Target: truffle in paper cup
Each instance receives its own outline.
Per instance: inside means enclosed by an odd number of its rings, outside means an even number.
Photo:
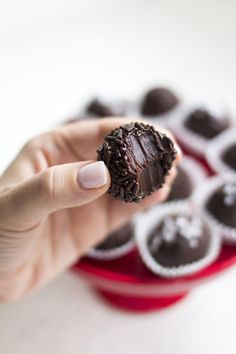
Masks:
[[[134,222],[129,222],[131,223],[126,224],[118,229],[107,236],[107,238],[98,245],[90,250],[87,256],[94,259],[101,260],[110,260],[118,258],[123,256],[133,250],[135,246],[134,227]]]
[[[178,174],[173,183],[171,191],[166,202],[169,202],[179,200],[183,200],[189,198],[192,194],[197,186],[208,176],[204,168],[194,159],[188,156],[184,156],[181,161],[177,168]]]
[[[181,144],[189,151],[199,156],[203,156],[208,143],[216,136],[228,128],[234,125],[231,117],[225,109],[224,107],[218,104],[199,104],[189,105],[189,104],[182,107],[182,111],[177,120],[175,117],[171,118],[168,125],[175,135]]]
[[[208,162],[211,167],[215,172],[222,173],[234,173],[236,176],[236,127],[233,129],[229,129],[222,133],[210,142],[207,147],[205,155]]]
[[[180,99],[176,95],[173,91],[165,87],[154,87],[145,93],[134,105],[135,109],[132,113],[137,116],[148,121],[153,124],[159,124],[163,126],[168,126],[168,122],[172,115],[178,115],[181,105]]]
[[[123,99],[116,98],[107,93],[103,93],[98,95],[94,95],[87,103],[82,110],[81,115],[81,117],[86,118],[103,118],[117,116],[125,116],[130,112],[132,111],[132,104],[130,101]]]
[[[218,256],[221,246],[221,238],[219,233],[213,223],[198,209],[193,208],[188,202],[175,202],[165,205],[160,209],[155,207],[145,214],[140,216],[136,225],[136,238],[139,252],[143,261],[152,272],[162,277],[171,278],[189,275],[193,274],[203,269],[213,262]]]
[[[226,174],[217,176],[207,179],[205,183],[203,183],[201,187],[197,188],[193,196],[193,202],[203,208],[205,212],[211,220],[215,225],[221,234],[224,242],[232,244],[236,244],[236,180],[235,175],[231,174]]]

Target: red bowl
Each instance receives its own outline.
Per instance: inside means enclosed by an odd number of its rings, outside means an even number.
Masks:
[[[235,246],[228,246],[224,245],[222,249],[221,254],[215,262],[203,270],[193,275],[174,279],[166,279],[159,277],[148,270],[140,258],[137,249],[121,258],[109,261],[100,261],[84,258],[79,262],[75,264],[72,270],[85,278],[96,290],[105,299],[111,303],[121,308],[132,311],[147,311],[160,309],[171,305],[183,298],[189,291],[199,285],[203,284],[212,279],[231,266],[236,262],[236,250]]]

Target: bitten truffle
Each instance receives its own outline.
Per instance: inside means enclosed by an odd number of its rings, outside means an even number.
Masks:
[[[158,115],[163,114],[173,109],[177,105],[179,101],[176,95],[170,90],[166,88],[160,88],[162,87],[158,88],[155,88],[149,91],[148,91],[143,100],[141,107],[141,112],[143,115],[150,116],[154,116]]]
[[[96,246],[97,251],[98,250],[109,250],[114,249],[123,245],[130,241],[130,240],[134,238],[134,226],[132,223],[128,223],[123,226],[117,230],[109,234],[105,240]]]
[[[226,183],[212,194],[208,200],[206,206],[207,209],[213,217],[221,223],[232,228],[236,228],[236,183]]]
[[[124,125],[114,130],[106,136],[103,144],[98,150],[98,160],[104,161],[110,172],[111,176],[111,185],[108,192],[113,196],[126,202],[139,202],[143,199],[162,186],[176,156],[176,152],[172,140],[165,135],[155,130],[153,126],[137,122]]]
[[[185,126],[190,130],[199,135],[207,139],[211,139],[215,137],[224,130],[229,127],[230,124],[228,118],[225,116],[215,116],[205,109],[203,108],[198,108],[196,109],[190,113],[185,122]]]
[[[170,215],[165,217],[161,223],[153,230],[148,239],[148,246],[153,257],[160,265],[167,267],[175,267],[191,263],[203,258],[206,254],[209,246],[210,238],[209,230],[202,220],[197,216],[174,215]]]

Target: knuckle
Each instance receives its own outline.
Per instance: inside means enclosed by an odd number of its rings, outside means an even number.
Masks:
[[[53,201],[54,187],[54,182],[53,184],[54,176],[53,169],[50,168],[45,171],[42,174],[39,180],[39,192],[42,198],[50,202],[52,199]]]

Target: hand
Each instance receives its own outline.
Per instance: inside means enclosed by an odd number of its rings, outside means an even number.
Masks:
[[[128,119],[114,119],[83,121],[62,126],[49,133],[34,138],[24,146],[16,158],[0,178],[0,301],[8,301],[17,299],[48,281],[57,274],[68,267],[93,246],[100,242],[107,234],[129,220],[133,215],[166,198],[176,172],[174,166],[164,187],[145,199],[139,204],[129,204],[116,200],[106,193],[110,184],[110,178],[108,170],[103,162],[96,162],[96,150],[102,142],[105,135],[113,129],[120,125],[128,122]],[[175,164],[180,160],[178,154]]]

